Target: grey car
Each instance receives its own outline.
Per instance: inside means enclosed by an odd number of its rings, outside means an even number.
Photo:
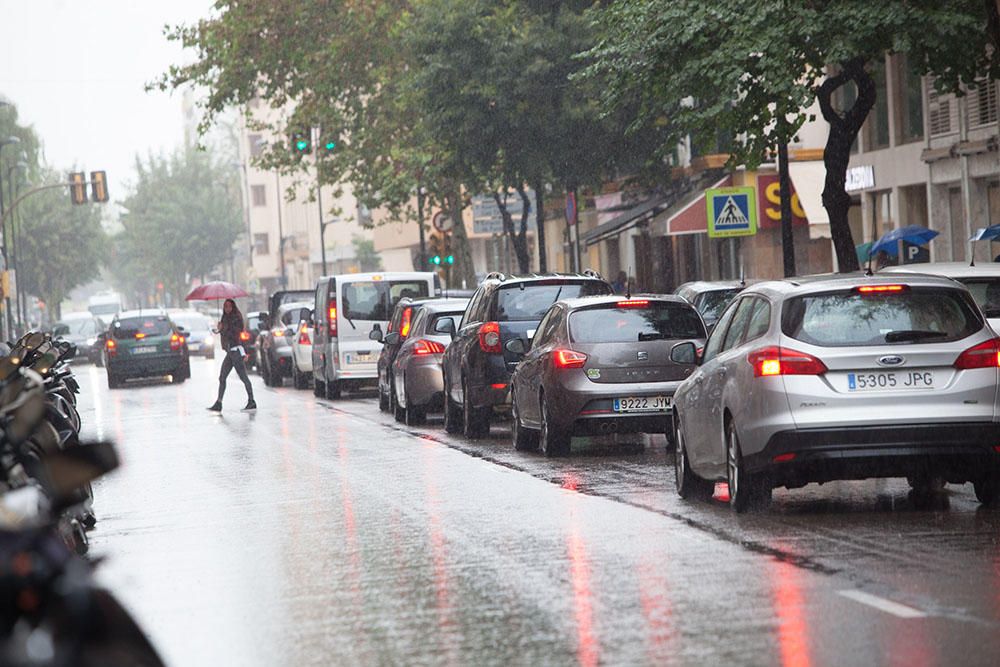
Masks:
[[[424,423],[428,411],[439,411],[443,409],[443,381],[441,365],[443,355],[451,340],[451,332],[455,331],[469,300],[460,298],[423,300],[409,328],[408,335],[400,347],[393,360],[391,378],[394,383],[395,399],[393,403],[395,420],[411,425]],[[399,331],[386,335],[400,337]]]
[[[704,343],[707,329],[693,305],[676,296],[639,295],[629,298],[618,296],[584,297],[557,302],[546,313],[525,354],[524,341],[516,338],[507,344],[508,351],[524,354],[512,377],[512,434],[516,450],[540,448],[548,456],[568,454],[572,436],[643,432],[671,433],[671,405],[674,393],[683,380],[695,369],[694,358],[682,364],[671,360],[672,348],[683,341],[697,348]]]
[[[718,281],[695,281],[682,284],[674,292],[694,305],[709,328],[713,327],[726,307],[749,283],[744,280],[722,280]]]
[[[923,275],[865,276],[853,273],[761,283],[744,291],[726,310],[706,344],[697,369],[679,388],[674,399],[677,491],[683,497],[710,493],[714,480],[728,480],[731,506],[737,511],[768,504],[773,487],[797,488],[811,482],[882,477],[907,477],[916,492],[928,492],[941,482],[974,483],[977,496],[984,504],[996,500],[1000,478],[1000,420],[997,407],[999,342],[966,288],[950,279]],[[697,356],[693,345],[676,347],[674,358],[684,362]]]

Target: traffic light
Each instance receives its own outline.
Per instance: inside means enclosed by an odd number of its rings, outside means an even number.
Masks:
[[[109,201],[107,186],[106,171],[95,171],[90,174],[91,178],[92,192],[92,201],[99,203],[105,203]]]
[[[330,136],[321,138],[319,145],[322,154],[330,154],[334,153],[337,146],[337,141],[335,137]]]
[[[86,204],[88,201],[86,186],[86,177],[84,172],[73,172],[69,174],[71,200],[74,205]]]
[[[291,146],[294,153],[300,155],[311,153],[311,145],[310,130],[293,132],[291,138]]]
[[[441,262],[443,264],[449,266],[454,264],[454,256],[452,250],[452,238],[451,234],[445,234],[443,238],[443,244]]]
[[[445,247],[445,242],[441,235],[437,234],[431,234],[428,240],[428,248],[429,256],[428,261],[431,265],[440,266],[443,262],[443,258]]]

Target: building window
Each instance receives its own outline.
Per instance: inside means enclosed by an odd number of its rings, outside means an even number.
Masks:
[[[969,127],[975,128],[995,123],[997,119],[997,91],[995,82],[986,80],[979,80],[974,87],[970,88],[967,96]]]
[[[262,136],[259,134],[249,134],[248,139],[251,157],[258,157],[263,151],[263,147]]]
[[[874,150],[889,147],[888,107],[886,73],[884,60],[875,64],[872,69],[871,74],[876,86],[876,99],[875,104],[869,115],[865,125],[865,151]]]
[[[269,239],[267,233],[256,233],[254,236],[254,255],[269,255]]]
[[[921,76],[912,69],[905,54],[893,58],[894,68],[894,81],[895,93],[893,97],[895,102],[894,110],[896,121],[896,144],[902,144],[922,140],[924,133],[924,123]]]
[[[252,204],[256,207],[262,207],[267,205],[266,196],[266,190],[264,185],[253,185],[251,188]]]
[[[954,95],[948,94],[940,94],[935,87],[935,79],[930,77],[926,79],[928,119],[929,131],[932,137],[949,134],[957,130],[957,124],[952,122],[952,115],[955,105]]]

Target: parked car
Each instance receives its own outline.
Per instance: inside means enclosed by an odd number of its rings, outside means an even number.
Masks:
[[[751,283],[743,280],[735,281],[697,281],[685,283],[679,286],[674,293],[692,303],[701,315],[707,327],[711,329],[717,322],[721,314],[733,299]]]
[[[612,294],[612,286],[596,273],[589,272],[585,274],[554,274],[508,277],[498,273],[489,274],[474,294],[443,357],[445,429],[452,433],[463,431],[468,438],[479,438],[488,434],[495,412],[508,412],[510,405],[509,387],[511,374],[520,357],[505,347],[512,339],[530,340],[543,316],[553,304],[561,299]]]
[[[312,361],[313,313],[311,304],[302,309],[299,315],[298,333],[291,338],[292,355],[292,374],[293,384],[296,389],[308,389],[312,379]]]
[[[174,324],[165,312],[145,310],[124,311],[115,316],[102,338],[105,349],[105,358],[108,386],[113,389],[122,386],[126,380],[138,378],[170,376],[173,383],[181,383],[190,378],[190,365],[188,349],[184,337],[185,331]]]
[[[443,381],[441,367],[443,355],[451,340],[450,332],[457,330],[457,325],[468,303],[468,299],[431,299],[427,300],[415,300],[412,307],[417,308],[406,338],[402,339],[402,330],[397,330],[387,334],[387,346],[392,343],[391,338],[395,336],[400,338],[398,352],[393,355],[389,376],[392,383],[390,390],[390,406],[396,420],[411,425],[418,425],[424,422],[429,411],[440,411],[443,407]]]
[[[259,351],[262,377],[267,386],[282,386],[285,377],[293,377],[292,348],[293,338],[298,335],[300,321],[310,310],[311,302],[305,301],[283,303],[279,306],[269,329],[261,333]]]
[[[512,408],[512,435],[516,450],[530,450],[540,447],[547,456],[568,455],[572,436],[643,432],[671,434],[672,428],[672,399],[678,386],[695,368],[693,361],[680,363],[671,359],[672,347],[687,340],[702,348],[706,338],[706,328],[694,306],[678,296],[639,295],[628,298],[617,296],[589,297],[559,301],[548,310],[528,346],[520,337],[506,343],[507,350],[523,356],[511,378]]]
[[[963,262],[935,262],[933,263],[919,263],[885,267],[878,272],[881,274],[918,273],[943,276],[958,281],[968,288],[974,299],[981,308],[994,331],[1000,332],[1000,263],[990,262],[973,265]]]
[[[257,342],[263,329],[267,328],[264,325],[267,319],[267,311],[251,311],[246,316],[246,327],[245,336],[241,336],[247,355],[247,359],[246,366],[259,369],[259,361],[257,353]]]
[[[384,333],[394,309],[400,299],[431,296],[439,290],[437,273],[428,272],[384,272],[380,273],[348,274],[323,277],[317,283],[314,297],[313,376],[315,394],[320,397],[339,398],[342,390],[377,385],[377,373],[378,340]]]
[[[88,359],[91,363],[100,364],[102,355],[102,347],[98,338],[106,328],[101,319],[89,312],[79,312],[75,313],[66,313],[52,327],[52,337],[60,338],[73,343],[77,348],[76,359]]]
[[[707,341],[697,369],[675,394],[676,480],[681,497],[710,493],[714,480],[728,480],[731,506],[737,511],[769,502],[773,487],[797,488],[811,482],[902,476],[921,494],[935,488],[941,480],[954,483],[972,482],[980,502],[993,502],[1000,494],[1000,417],[997,404],[999,340],[988,326],[967,289],[946,278],[914,274],[865,276],[856,274],[765,282],[747,289],[727,309]],[[674,359],[684,362],[696,359],[695,345],[683,344],[674,349]]]
[[[215,355],[215,346],[216,338],[212,331],[214,324],[209,317],[195,310],[172,310],[167,312],[174,324],[184,328],[187,346],[190,354],[200,355],[212,360]]]

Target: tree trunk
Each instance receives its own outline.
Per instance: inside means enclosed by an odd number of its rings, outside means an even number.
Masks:
[[[547,264],[545,237],[545,224],[544,198],[543,189],[544,185],[540,179],[533,186],[535,191],[536,221],[536,237],[538,245],[539,263],[539,273],[548,273]]]
[[[829,214],[831,232],[840,272],[858,271],[859,267],[856,249],[848,221],[851,198],[845,189],[846,172],[849,164],[851,147],[876,100],[875,82],[865,68],[865,61],[860,57],[841,63],[841,72],[835,76],[827,78],[818,89],[817,96],[823,116],[831,126],[824,154],[826,172],[825,185],[822,195],[822,201]],[[831,98],[834,92],[850,81],[854,81],[858,89],[858,96],[853,106],[842,114],[833,107]]]
[[[454,224],[451,234],[451,251],[455,258],[455,264],[449,270],[448,288],[457,288],[474,289],[477,285],[471,249],[463,218],[464,201],[460,186],[454,186],[445,198],[445,204]]]
[[[518,264],[519,273],[525,274],[530,272],[530,257],[528,253],[526,233],[527,229],[527,219],[530,212],[530,203],[521,186],[518,186],[517,190],[522,200],[523,206],[521,216],[520,227],[516,229],[512,217],[506,204],[506,192],[501,199],[500,193],[493,191],[493,197],[501,214],[504,230],[511,242]]]

